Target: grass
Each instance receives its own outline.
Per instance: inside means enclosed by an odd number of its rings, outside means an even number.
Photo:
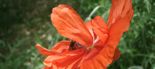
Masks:
[[[15,2],[9,1],[0,1],[0,2],[3,6],[4,7],[0,7],[1,8],[0,12],[3,16],[0,21],[0,69],[40,69],[44,66],[42,62],[45,57],[41,56],[37,51],[34,44],[39,43],[43,45],[43,46],[47,48],[51,48],[56,42],[66,39],[58,34],[54,27],[52,25],[49,16],[51,12],[51,8],[61,3],[64,3],[72,5],[78,12],[84,20],[88,20],[95,16],[95,15],[99,15],[103,16],[106,21],[108,14],[109,10],[108,10],[111,4],[110,1],[104,0],[88,0],[90,1],[83,0],[79,0],[75,1],[71,0],[66,1],[60,0],[49,1],[47,0],[41,1],[43,0],[24,0],[22,1],[18,0]],[[155,15],[154,17],[155,13],[154,14],[155,9],[153,9],[155,6],[155,1],[151,0],[133,0],[134,15],[129,31],[124,34],[119,44],[119,50],[120,48],[122,54],[119,60],[110,65],[109,69],[134,69],[135,66],[137,69],[142,67],[144,69],[155,69]],[[94,12],[91,12],[95,9],[94,8],[100,6],[98,10]],[[25,5],[22,4],[25,3]],[[7,17],[5,16],[8,15]]]

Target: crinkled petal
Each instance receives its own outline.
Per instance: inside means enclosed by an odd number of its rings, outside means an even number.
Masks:
[[[92,26],[95,33],[99,38],[99,40],[103,41],[102,42],[103,45],[106,41],[108,37],[108,27],[104,21],[100,16],[96,16],[92,21]]]
[[[85,24],[85,25],[91,34],[91,36],[93,37],[93,41],[96,37],[93,30],[92,25],[92,21],[87,21]]]
[[[93,60],[89,60],[85,62],[80,66],[80,69],[95,69],[94,64],[92,61]]]
[[[70,45],[70,41],[60,41],[59,43],[55,44],[51,50],[49,50],[45,48],[43,48],[40,44],[36,44],[36,47],[41,54],[46,55],[52,55],[64,52],[64,51],[68,51],[69,45]]]
[[[36,48],[37,48],[40,54],[45,55],[53,55],[57,53],[58,52],[47,50],[49,49],[43,48],[40,44],[36,44]]]
[[[130,13],[126,16],[126,17],[121,20],[117,21],[115,24],[111,25],[109,32],[109,36],[108,40],[106,44],[107,47],[111,48],[109,51],[109,53],[113,54],[111,56],[112,58],[114,54],[116,49],[121,37],[122,37],[123,33],[127,30],[125,30],[129,25],[130,20],[132,16],[131,17],[132,12]]]
[[[116,49],[115,52],[111,53],[111,49],[112,50],[114,49],[108,46],[105,46],[101,49],[97,49],[97,48],[95,49],[100,51],[98,53],[94,55],[95,56],[90,59],[92,60],[93,58],[95,63],[95,60],[97,65],[99,63],[100,65],[101,63],[100,68],[106,69],[109,65],[110,64],[114,61],[118,59],[120,55],[120,53],[119,49]],[[98,47],[98,46],[94,46],[97,47]],[[99,46],[99,47],[100,47],[101,46]],[[113,56],[113,54],[114,54],[114,55]]]
[[[98,45],[93,47],[95,48],[93,48],[89,51],[90,52],[86,54],[88,55],[85,55],[84,59],[86,60],[84,61],[94,60],[93,63],[94,61],[94,66],[95,68],[97,64],[98,66],[99,64],[98,69],[106,69],[109,65],[110,64],[115,61],[120,57],[120,52],[118,48],[115,49],[115,50],[111,47],[110,46],[106,46],[102,45],[102,42],[100,42],[95,45]],[[116,52],[111,53],[111,50],[114,50]],[[100,45],[102,46],[99,46]]]
[[[108,21],[108,25],[110,26],[115,23],[116,23],[116,21],[122,18],[123,18],[128,14],[131,9],[132,11],[132,0],[112,0],[112,7],[111,7],[109,16]]]
[[[67,5],[61,5],[63,4],[59,5],[58,7],[53,8],[51,16],[51,21],[52,19],[53,24],[59,33],[63,36],[75,41],[80,43],[81,44],[85,46],[89,46],[91,45],[93,40],[91,35],[90,33],[84,24],[83,20],[81,18],[76,12],[73,8]]]
[[[64,41],[61,41],[54,45],[52,49],[51,47],[51,51],[56,51],[58,53],[62,53],[66,51],[68,51],[70,43],[70,41],[66,40],[62,40]]]
[[[120,40],[120,39],[125,31],[127,31],[130,24],[130,21],[133,15],[132,3],[131,0],[112,0],[112,5],[109,18],[108,21],[109,30],[109,34],[107,42],[105,45],[106,47],[102,49],[104,49],[106,50],[102,52],[104,53],[105,51],[108,59],[109,57],[109,62],[112,62],[113,57],[114,57],[117,46]]]
[[[49,67],[53,67],[55,69],[64,69],[77,68],[78,67],[80,62],[82,58],[85,53],[86,52],[82,49],[77,49],[79,50],[67,51],[60,54],[54,55],[52,55],[48,56],[44,61],[45,66]]]

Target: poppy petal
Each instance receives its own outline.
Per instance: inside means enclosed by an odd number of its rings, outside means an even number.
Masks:
[[[132,10],[129,14],[128,12],[128,15],[124,18],[116,23],[112,25],[111,25],[109,33],[109,38],[106,45],[109,47],[111,47],[111,51],[109,52],[114,53],[117,46],[120,40],[120,39],[125,31],[126,31],[126,29],[129,25],[130,20],[132,16],[131,17],[132,12]],[[112,56],[111,55],[111,57],[112,57]]]
[[[132,1],[130,0],[112,0],[112,6],[110,10],[109,18],[108,19],[108,25],[110,26],[116,22],[116,20],[120,19],[126,16],[131,9],[132,11]]]
[[[95,68],[93,69],[104,69],[106,68],[101,65],[103,64],[101,64],[95,59],[91,60],[93,61]]]
[[[79,50],[72,51],[62,54],[63,56],[67,56],[61,59],[57,60],[54,61],[60,66],[58,67],[66,67],[76,61],[76,60],[81,58],[85,53],[83,49],[77,49]]]
[[[36,44],[36,46],[35,46],[41,54],[45,55],[49,55],[56,54],[58,52],[52,51],[47,50],[49,49],[43,48],[40,44]]]
[[[80,62],[81,58],[77,59],[75,60],[77,61],[75,61],[69,65],[68,66],[66,69],[77,69],[79,66],[79,64],[81,61]]]
[[[64,51],[68,51],[70,43],[70,41],[64,40],[62,41],[61,41],[54,45],[52,49],[51,47],[51,51],[56,51],[58,53],[63,53]]]
[[[80,69],[95,69],[94,64],[92,61],[92,59],[84,62],[83,63],[80,67]]]
[[[91,35],[93,38],[94,41],[95,37],[92,26],[92,21],[89,21],[85,23],[85,25],[91,34]]]
[[[106,69],[106,67],[112,62],[109,62],[107,56],[103,54],[105,53],[101,52],[100,51],[100,50],[96,48],[92,48],[94,49],[90,50],[90,52],[85,55],[81,64],[80,65],[80,69]],[[95,47],[96,47],[96,46],[95,45]]]
[[[41,54],[46,55],[52,55],[56,54],[61,53],[68,50],[69,48],[70,41],[64,41],[66,40],[62,41],[61,41],[54,45],[52,49],[50,50],[47,49],[42,47],[40,44],[36,44],[36,47]]]
[[[106,24],[103,19],[99,16],[96,16],[92,21],[92,26],[95,33],[99,38],[102,42],[102,45],[105,43],[108,37],[108,28]]]
[[[123,33],[127,31],[130,24],[130,21],[133,15],[132,3],[131,0],[112,0],[112,5],[109,18],[108,20],[109,32],[109,37],[106,44],[107,51],[105,52],[109,53],[109,58],[113,59],[114,55],[115,55],[115,51],[119,42],[121,37],[122,37]],[[109,51],[108,49],[109,47]]]
[[[116,48],[115,53],[113,59],[115,61],[120,57],[121,53],[118,48]]]
[[[85,53],[83,49],[77,49],[79,50],[67,51],[60,54],[52,55],[48,56],[44,61],[45,66],[50,67],[54,67],[54,69],[66,69],[78,67],[79,64],[83,54]]]
[[[97,62],[98,60],[98,63],[102,64],[103,69],[104,68],[107,68],[109,65],[110,64],[113,62],[114,59],[114,61],[118,59],[120,55],[120,53],[119,49],[116,48],[116,50],[109,46],[104,46],[100,51],[94,58],[94,60],[95,58]],[[114,50],[114,51],[116,52],[112,53],[110,52]],[[95,47],[96,47],[96,46],[95,45]],[[114,55],[113,56],[113,54],[114,54]]]
[[[61,5],[63,4],[59,5],[58,7],[53,8],[51,16],[51,20],[53,21],[53,24],[59,33],[63,36],[75,41],[80,43],[81,44],[85,46],[89,46],[91,45],[93,40],[92,41],[92,37],[89,31],[86,27],[83,20],[81,18],[76,12],[73,8],[67,5]]]
[[[107,56],[105,55],[101,55],[105,53],[100,54],[102,53],[99,54],[93,58],[96,59],[97,62],[101,64],[103,69],[107,68],[108,66],[111,62],[109,61]]]

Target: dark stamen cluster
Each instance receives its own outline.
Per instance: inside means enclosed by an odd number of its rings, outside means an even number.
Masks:
[[[75,44],[76,42],[75,41],[71,41],[70,43],[69,50],[75,50],[76,49]]]
[[[72,40],[71,41],[69,46],[69,50],[74,50],[84,47],[82,45]]]

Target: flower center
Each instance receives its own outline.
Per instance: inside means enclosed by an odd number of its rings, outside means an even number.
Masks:
[[[78,49],[83,48],[87,50],[89,50],[95,47],[94,46],[94,45],[91,46],[87,48],[84,46],[75,41],[71,40],[69,47],[69,50],[74,50]]]
[[[71,41],[69,46],[69,50],[75,50],[76,49],[75,44],[76,42],[75,41]]]
[[[80,48],[84,48],[86,47],[82,45],[77,42],[76,42],[72,40],[71,41],[69,46],[69,50],[75,50]]]

